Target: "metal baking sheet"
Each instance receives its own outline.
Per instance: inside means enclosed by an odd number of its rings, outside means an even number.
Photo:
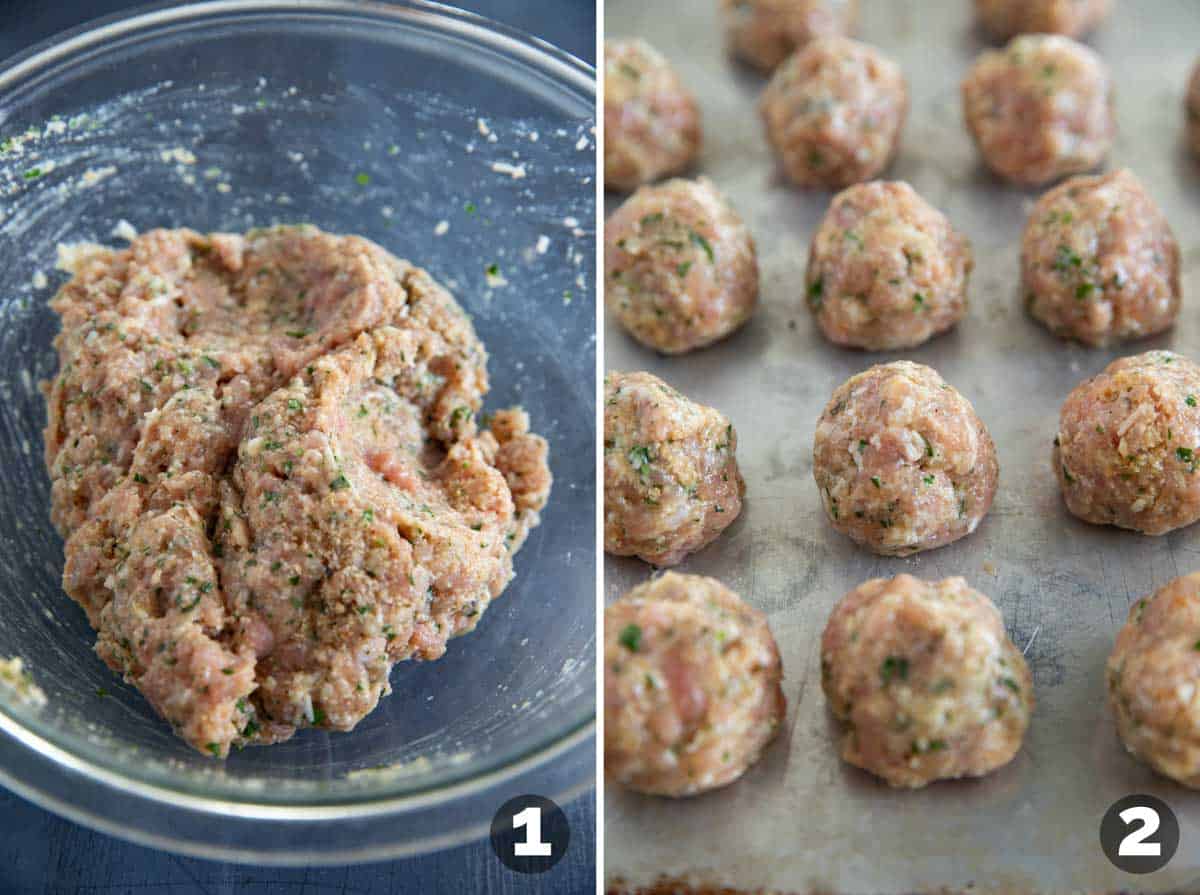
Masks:
[[[1126,1],[1090,41],[1115,73],[1121,133],[1110,163],[1134,168],[1166,213],[1183,247],[1185,301],[1179,324],[1170,334],[1111,351],[1062,344],[1024,314],[1018,296],[1018,239],[1036,193],[1002,185],[983,170],[962,123],[958,84],[985,42],[974,26],[969,0],[867,0],[859,34],[903,65],[913,102],[899,155],[886,177],[907,180],[970,236],[976,257],[968,318],[953,332],[910,352],[871,354],[838,349],[822,340],[802,303],[801,286],[809,241],[831,194],[795,190],[782,183],[763,136],[756,105],[764,81],[726,58],[713,2],[674,3],[608,0],[608,36],[643,36],[670,57],[702,103],[706,138],[699,170],[727,191],[757,237],[763,280],[761,307],[746,329],[717,346],[680,358],[660,358],[636,345],[609,319],[605,330],[608,369],[645,369],[731,416],[739,433],[739,459],[748,489],[743,515],[715,544],[686,560],[680,569],[718,577],[768,614],[783,655],[788,712],[782,735],[739,783],[697,799],[671,801],[605,788],[606,876],[639,887],[668,874],[745,890],[897,893],[973,886],[973,891],[1200,891],[1200,796],[1153,774],[1124,753],[1105,705],[1103,665],[1130,603],[1181,574],[1200,569],[1200,525],[1157,538],[1086,525],[1071,518],[1061,501],[1049,460],[1060,404],[1072,387],[1121,355],[1165,346],[1200,359],[1200,167],[1183,148],[1181,99],[1200,33],[1200,6],[1193,0]],[[916,792],[894,791],[840,762],[819,679],[819,637],[834,602],[859,581],[902,572],[928,578],[962,575],[998,602],[1013,641],[1028,651],[1038,703],[1024,748],[1010,766],[981,780],[937,784]],[[934,366],[972,401],[997,442],[1002,478],[994,508],[976,533],[956,544],[908,559],[873,557],[828,527],[810,472],[815,420],[834,387],[866,366],[903,357]],[[1106,808],[1129,793],[1153,793],[1171,804],[1182,826],[1180,849],[1166,869],[1136,878],[1115,869],[1100,850],[1098,830]],[[637,561],[606,557],[606,598],[613,599],[652,571]]]

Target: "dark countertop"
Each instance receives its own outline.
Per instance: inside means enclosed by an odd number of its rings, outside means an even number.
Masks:
[[[229,864],[181,857],[133,845],[70,823],[0,789],[0,893],[94,893],[100,895],[169,893],[175,895],[397,895],[401,893],[545,893],[549,895],[573,895],[595,891],[595,794],[563,806],[571,826],[572,842],[564,860],[542,877],[522,876],[501,866],[486,840],[417,859],[347,867],[281,869]],[[535,34],[587,61],[594,62],[596,17],[593,0],[456,0],[458,6]],[[93,0],[61,3],[42,0],[0,0],[0,60],[81,22],[138,5],[127,0]]]

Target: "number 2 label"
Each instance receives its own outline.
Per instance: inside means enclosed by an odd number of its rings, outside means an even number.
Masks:
[[[1126,796],[1111,804],[1102,817],[1099,832],[1100,845],[1105,855],[1114,866],[1123,872],[1137,874],[1152,873],[1165,867],[1176,853],[1180,843],[1180,828],[1178,820],[1170,806],[1164,800],[1149,794],[1141,793]]]
[[[1117,854],[1124,856],[1145,856],[1158,857],[1162,854],[1161,842],[1145,842],[1159,830],[1160,818],[1157,812],[1151,807],[1139,805],[1120,811],[1119,817],[1129,827],[1140,821],[1142,825],[1134,829],[1120,841]]]

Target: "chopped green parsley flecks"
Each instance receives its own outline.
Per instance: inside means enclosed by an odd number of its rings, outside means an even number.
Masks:
[[[339,474],[330,484],[330,489],[333,491],[339,491],[350,487],[350,483],[344,474]]]
[[[1084,282],[1077,285],[1075,291],[1075,298],[1078,300],[1084,300],[1091,296],[1096,289],[1095,285],[1089,282]]]
[[[287,400],[287,409],[292,412],[299,412],[303,410],[303,404],[297,399],[292,398]]]
[[[903,680],[907,679],[909,664],[907,658],[894,656],[887,656],[881,665],[880,672],[882,683],[886,685],[894,679]]]
[[[1009,689],[1013,692],[1018,694],[1022,691],[1016,680],[1010,677],[1005,677],[1001,679],[1001,684]]]
[[[1057,249],[1055,260],[1052,266],[1055,271],[1061,274],[1069,273],[1082,267],[1083,263],[1083,258],[1067,245],[1059,245]]]
[[[913,755],[920,755],[925,753],[941,751],[947,748],[946,741],[939,739],[924,741],[917,740],[913,741],[910,748]]]
[[[468,200],[464,205],[464,209],[465,213],[472,215],[476,214],[477,210],[478,210],[476,204]]]
[[[872,484],[877,488],[881,488],[881,479],[877,476],[872,476],[871,479]]]
[[[924,475],[923,480],[924,484],[928,485],[932,485],[936,478],[932,475]]]
[[[913,294],[913,298],[914,304],[917,309],[923,308],[926,300],[925,296],[921,293],[918,292]]]
[[[40,168],[35,167],[27,170],[23,173],[23,178],[27,180],[35,179],[41,176],[42,172]]]
[[[810,307],[814,309],[818,309],[822,306],[823,298],[823,276],[818,276],[809,286],[807,292],[807,297]]]
[[[713,248],[709,242],[705,237],[694,230],[690,230],[689,235],[690,241],[704,251],[710,263],[715,263],[715,254]]]
[[[642,629],[637,625],[632,623],[625,626],[619,634],[618,641],[621,645],[630,651],[635,653],[639,651],[642,637]]]
[[[688,274],[692,266],[693,262],[689,260],[681,263],[677,266],[676,273],[681,278],[685,278]]]
[[[1194,396],[1189,394],[1185,399],[1185,403],[1190,407],[1197,407],[1197,401]]]
[[[635,446],[629,450],[627,456],[634,469],[640,476],[644,476],[649,470],[652,464],[652,460],[648,446]]]
[[[361,186],[367,186],[370,182],[370,176],[364,172],[359,172],[355,178],[356,183]]]

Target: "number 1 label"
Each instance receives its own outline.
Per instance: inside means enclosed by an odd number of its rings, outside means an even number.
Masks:
[[[514,854],[519,857],[549,857],[552,853],[552,844],[541,840],[542,813],[540,807],[535,805],[526,808],[513,816],[513,828],[525,828],[526,834],[525,841],[514,843]]]

